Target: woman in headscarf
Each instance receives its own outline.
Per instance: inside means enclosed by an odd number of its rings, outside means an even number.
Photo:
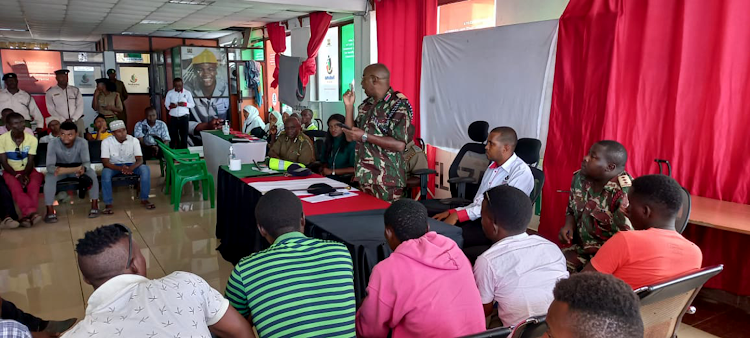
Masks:
[[[123,105],[115,83],[108,79],[104,78],[96,79],[97,87],[94,93],[94,97],[92,101],[92,108],[100,114],[104,116],[108,125],[113,121],[118,119],[122,120],[127,124],[127,117],[123,115]]]
[[[355,150],[356,142],[351,142],[347,141],[341,127],[338,126],[339,123],[345,123],[345,117],[340,114],[334,114],[327,120],[328,130],[324,145],[324,150],[320,156],[321,167],[320,174],[345,183],[350,183],[355,170],[354,166],[355,162]]]
[[[265,126],[266,137],[269,145],[275,141],[277,135],[281,133],[284,129],[284,124],[281,117],[281,113],[271,110],[269,112],[268,119],[269,123]]]
[[[245,120],[243,125],[242,132],[245,134],[254,136],[259,138],[264,136],[264,122],[260,116],[258,109],[254,106],[250,105],[244,106],[243,112]],[[256,130],[254,129],[259,128]]]

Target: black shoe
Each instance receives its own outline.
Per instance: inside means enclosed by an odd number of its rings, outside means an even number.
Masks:
[[[62,321],[49,321],[48,325],[45,327],[44,332],[55,334],[60,334],[68,330],[77,322],[77,318],[72,318]]]
[[[86,189],[81,189],[78,191],[78,195],[79,199],[84,199],[86,195]]]

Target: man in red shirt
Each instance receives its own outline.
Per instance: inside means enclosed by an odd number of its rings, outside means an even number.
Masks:
[[[702,253],[696,245],[675,231],[675,219],[682,205],[682,194],[680,185],[673,179],[664,175],[647,175],[634,180],[628,196],[630,203],[628,210],[629,218],[636,231],[625,231],[617,233],[605,243],[583,271],[595,271],[611,274],[621,279],[635,289],[667,280],[700,268],[702,263]]]

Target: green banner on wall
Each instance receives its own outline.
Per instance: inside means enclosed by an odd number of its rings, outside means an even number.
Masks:
[[[355,59],[354,28],[354,24],[350,24],[341,26],[341,50],[340,65],[341,75],[340,77],[341,81],[341,95],[349,89],[349,85],[355,80]],[[358,84],[354,83],[356,87]]]

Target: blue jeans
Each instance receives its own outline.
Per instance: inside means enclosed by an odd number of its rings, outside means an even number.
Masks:
[[[102,194],[104,205],[110,205],[113,203],[112,188],[112,178],[122,174],[120,171],[113,170],[105,167],[102,172],[101,180],[102,186]],[[150,169],[145,163],[134,169],[134,174],[139,176],[141,185],[140,198],[143,201],[148,200],[150,189]],[[132,165],[132,163],[125,163],[123,164],[114,164],[115,166]]]

